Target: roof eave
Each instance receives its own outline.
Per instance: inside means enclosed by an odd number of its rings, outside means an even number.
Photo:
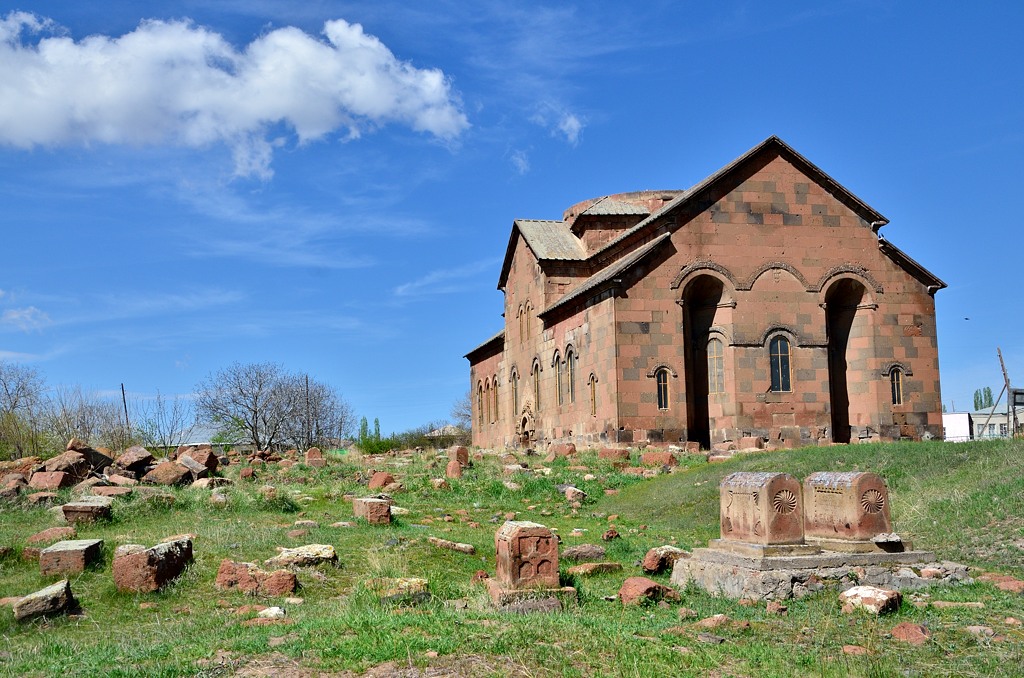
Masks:
[[[884,254],[926,286],[929,294],[933,294],[938,290],[946,288],[947,284],[925,268],[919,263],[893,244],[879,236],[879,248]]]
[[[496,334],[474,348],[464,355],[464,358],[472,361],[472,356],[479,354],[492,345],[499,342],[499,340],[503,347],[505,330],[501,330]]]

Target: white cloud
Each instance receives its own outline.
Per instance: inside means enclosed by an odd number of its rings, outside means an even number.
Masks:
[[[492,258],[453,268],[439,269],[411,282],[403,284],[395,288],[394,295],[400,297],[409,297],[424,296],[457,292],[467,288],[462,281],[487,270],[492,270],[499,264],[501,260]]]
[[[33,306],[17,309],[6,309],[0,317],[0,325],[9,325],[26,332],[43,328],[51,323],[49,316],[44,312]]]
[[[525,175],[530,169],[530,164],[528,155],[525,150],[516,150],[511,155],[511,161],[515,169],[519,175]]]
[[[120,37],[90,36],[78,41],[59,34],[52,21],[21,12],[12,12],[0,20],[0,143],[23,148],[99,143],[145,145],[170,143],[195,148],[224,143],[232,150],[237,175],[269,177],[273,148],[283,142],[270,131],[282,123],[293,132],[300,144],[320,139],[335,131],[350,139],[389,123],[401,124],[447,141],[455,140],[469,125],[448,79],[439,69],[420,69],[396,58],[387,46],[357,25],[340,19],[325,22],[322,40],[291,26],[266,32],[239,51],[217,33],[187,21],[144,20],[135,30]],[[52,34],[34,41],[27,38],[42,33]]]
[[[581,134],[585,126],[585,119],[565,109],[559,105],[547,101],[529,118],[535,124],[548,128],[552,136],[562,137],[572,146],[578,145]]]

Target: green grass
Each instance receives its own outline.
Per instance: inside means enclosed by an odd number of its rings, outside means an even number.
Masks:
[[[434,490],[428,480],[443,475],[444,464],[431,453],[363,462],[356,454],[331,455],[328,468],[261,469],[257,482],[229,487],[227,507],[211,506],[208,490],[179,489],[172,506],[139,498],[116,501],[113,520],[79,529],[79,537],[105,539],[105,563],[71,579],[85,616],[16,625],[8,608],[0,609],[0,676],[221,675],[255,664],[299,664],[311,675],[365,670],[383,663],[443,666],[457,675],[651,676],[656,675],[1014,675],[1024,663],[1024,632],[1004,623],[1007,616],[1024,617],[1024,598],[982,584],[926,591],[933,599],[982,601],[985,609],[920,609],[907,602],[894,616],[840,615],[834,590],[792,602],[785,618],[694,590],[683,591],[680,605],[626,609],[603,598],[614,595],[624,578],[642,573],[636,563],[650,547],[670,542],[690,549],[717,535],[717,486],[723,475],[736,470],[782,470],[799,477],[821,470],[871,470],[888,478],[896,530],[940,558],[1024,576],[1024,442],[995,441],[953,445],[930,443],[833,447],[742,456],[718,465],[690,457],[675,473],[647,480],[621,474],[590,451],[549,464],[552,474],[503,476],[497,459],[480,460],[447,490]],[[519,616],[499,613],[488,606],[482,587],[469,581],[477,569],[494,572],[493,535],[507,513],[557,529],[565,545],[597,542],[611,523],[623,537],[607,544],[609,559],[623,563],[623,573],[576,580],[581,604],[558,614]],[[300,572],[302,605],[288,606],[290,625],[250,627],[236,611],[242,604],[280,604],[214,589],[215,572],[222,558],[258,563],[276,554],[276,546],[333,543],[341,562]],[[195,563],[180,580],[158,594],[120,594],[113,585],[109,561],[117,544],[147,543],[184,532],[195,533]],[[46,509],[13,504],[0,506],[0,543],[16,550],[0,564],[0,597],[22,595],[53,582],[19,556],[26,537],[57,523]],[[359,481],[369,468],[389,469],[407,487],[396,502],[411,511],[387,527],[329,528],[332,522],[353,520],[344,493],[368,494]],[[382,605],[363,585],[377,575],[427,577],[435,600],[417,607]],[[726,627],[713,631],[727,642],[711,646],[697,641],[698,630],[677,614],[683,605],[705,616],[720,613],[751,623],[748,629]],[[894,642],[885,636],[900,620],[927,624],[934,635],[919,648]],[[572,482],[590,495],[581,510],[571,510],[554,485]],[[427,543],[428,535],[474,544],[476,556],[439,550]],[[981,642],[963,630],[972,623],[990,626],[1006,640]],[[285,536],[298,519],[314,519],[321,525],[299,540]],[[861,645],[874,653],[861,658],[842,654],[843,644]],[[263,499],[258,489],[266,483],[278,488],[275,499]],[[507,489],[505,480],[514,480],[521,489]],[[445,603],[464,600],[464,610]],[[237,465],[224,473],[237,478]]]

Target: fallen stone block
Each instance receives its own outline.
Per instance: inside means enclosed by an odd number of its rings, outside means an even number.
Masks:
[[[69,539],[73,539],[76,535],[76,531],[74,527],[54,527],[46,529],[31,536],[26,541],[27,544],[34,545],[42,544],[47,546],[57,542]]]
[[[115,555],[113,563],[113,577],[118,590],[125,592],[153,592],[179,577],[193,560],[192,540],[186,538],[159,544],[147,549]]]
[[[373,524],[386,524],[391,522],[391,505],[389,501],[381,499],[369,498],[357,498],[353,500],[353,510],[356,518],[362,518]]]
[[[125,497],[131,495],[133,491],[132,487],[110,486],[94,486],[91,490],[92,494],[96,496],[113,497]]]
[[[47,460],[38,471],[47,472],[62,472],[67,474],[73,478],[73,484],[87,478],[92,467],[84,455],[76,451],[67,451],[62,454]]]
[[[368,485],[368,489],[381,489],[395,482],[394,477],[390,473],[381,471],[373,474]]]
[[[615,461],[628,461],[630,458],[630,451],[625,449],[605,448],[599,451],[598,456],[599,459]]]
[[[376,594],[382,603],[401,604],[417,604],[428,601],[431,596],[428,587],[428,580],[421,578],[405,577],[403,578],[379,578],[370,580],[367,587]]]
[[[180,485],[190,481],[192,478],[192,472],[185,466],[177,462],[165,461],[160,463],[152,470],[145,474],[142,480],[147,483],[155,485],[172,486]]]
[[[336,564],[339,559],[333,545],[311,544],[295,548],[282,548],[278,555],[264,561],[264,565],[276,568],[313,566],[323,563]]]
[[[201,448],[188,450],[178,456],[177,461],[187,465],[184,459],[189,459],[206,468],[207,472],[211,474],[216,472],[219,466],[219,459],[210,448],[199,447]],[[193,468],[190,464],[188,468]]]
[[[622,570],[622,564],[615,562],[590,562],[574,566],[569,568],[567,572],[571,575],[586,576],[591,576],[601,574],[618,572]]]
[[[102,556],[103,540],[95,539],[61,541],[42,549],[39,555],[40,575],[49,576],[56,574],[75,574],[83,572],[90,565],[101,560]]]
[[[689,552],[670,545],[665,545],[650,549],[645,556],[640,567],[647,573],[652,574],[658,574],[673,567],[676,560],[690,556]]]
[[[99,496],[88,496],[76,501],[63,505],[62,510],[64,516],[68,523],[73,525],[81,523],[86,523],[109,519],[111,515],[112,498]]]
[[[0,481],[0,499],[14,499],[28,487],[28,479],[24,474],[18,473],[7,473]]]
[[[34,473],[29,481],[28,486],[33,489],[52,491],[73,486],[76,481],[75,477],[66,472],[60,471],[56,471],[50,472],[43,471]]]
[[[672,589],[644,577],[632,577],[625,580],[618,593],[618,597],[624,606],[637,605],[664,600],[680,600],[679,594]]]
[[[842,612],[849,613],[856,609],[863,609],[875,615],[898,610],[902,597],[900,592],[867,585],[860,585],[848,589],[840,594],[839,601],[842,605]]]
[[[113,465],[117,468],[126,470],[136,475],[140,475],[144,474],[147,468],[155,461],[151,453],[142,446],[132,446],[116,459]]]
[[[457,551],[463,553],[472,555],[476,552],[475,548],[472,544],[460,543],[434,537],[429,537],[428,541],[435,546],[443,549]]]
[[[678,466],[678,461],[673,453],[666,451],[647,450],[641,455],[641,464],[648,466]]]
[[[469,450],[464,446],[453,446],[448,450],[450,460],[458,462],[462,466],[468,466],[469,462]]]
[[[462,478],[463,469],[463,465],[456,460],[452,460],[447,463],[445,474],[447,478],[454,479]]]
[[[68,580],[64,579],[52,585],[23,597],[13,605],[14,616],[17,622],[25,622],[42,617],[49,617],[67,613],[73,611],[77,608],[77,603],[74,598]]]
[[[908,643],[914,645],[923,645],[928,641],[931,635],[930,631],[922,625],[916,624],[909,622],[902,622],[893,628],[891,632],[893,639]]]
[[[218,570],[215,584],[216,588],[223,590],[237,589],[249,595],[259,595],[276,597],[293,594],[299,587],[296,575],[289,570],[281,569],[271,572],[264,571],[254,564],[237,562],[226,559],[221,562]]]
[[[600,545],[590,544],[582,544],[569,547],[563,550],[561,557],[566,560],[579,562],[590,561],[600,561],[606,557],[606,549]]]

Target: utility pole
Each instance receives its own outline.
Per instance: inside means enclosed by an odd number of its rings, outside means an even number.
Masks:
[[[126,428],[125,427],[126,443],[130,435],[130,424],[129,420],[127,407],[126,400],[125,388],[123,382],[121,384],[122,400],[125,418]]]
[[[1009,432],[1011,438],[1015,436],[1018,428],[1018,419],[1015,406],[1009,379],[1001,353],[1000,347],[997,347],[997,354],[999,358],[1000,364],[1004,379],[1004,387],[1008,395],[1007,415],[1008,419],[1008,425],[1012,421],[1012,427]]]

